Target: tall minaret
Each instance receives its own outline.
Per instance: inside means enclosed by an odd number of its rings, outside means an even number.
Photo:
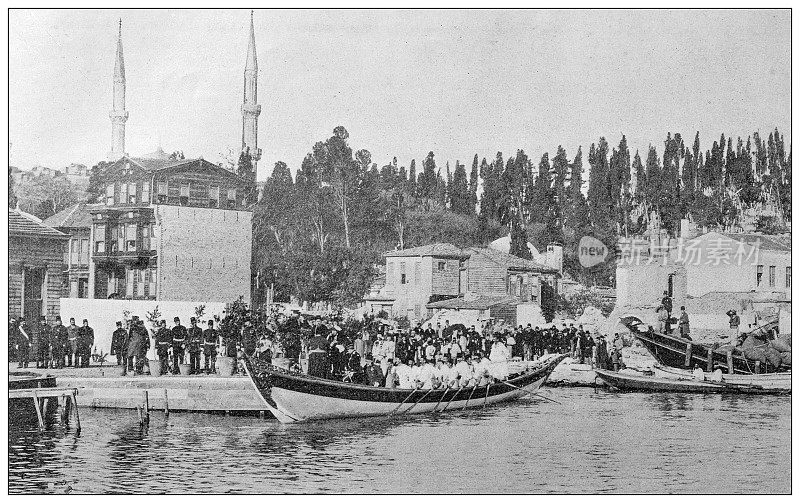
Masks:
[[[246,63],[244,73],[244,94],[242,108],[243,123],[242,126],[242,152],[249,150],[253,166],[253,173],[257,174],[257,162],[261,156],[261,151],[257,145],[258,117],[261,111],[261,106],[257,104],[257,78],[258,70],[254,30],[253,19],[253,11],[251,11],[251,21]]]
[[[113,80],[113,108],[109,114],[112,124],[112,146],[108,156],[110,161],[114,161],[125,155],[125,124],[128,118],[128,113],[125,109],[125,101],[126,83],[123,50],[121,35],[122,20],[120,18],[119,25],[119,31]]]

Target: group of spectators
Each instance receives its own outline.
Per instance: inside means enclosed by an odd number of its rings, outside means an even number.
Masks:
[[[52,327],[47,321],[44,315],[30,324],[25,318],[9,318],[9,359],[18,361],[18,368],[28,368],[32,360],[37,368],[64,368],[65,366],[88,367],[92,356],[92,348],[94,344],[94,330],[89,326],[88,321],[84,319],[81,326],[77,326],[74,318],[70,318],[68,326],[64,326],[60,317],[56,318]]]

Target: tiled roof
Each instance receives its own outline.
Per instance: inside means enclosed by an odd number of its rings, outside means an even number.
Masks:
[[[33,216],[17,210],[9,208],[9,234],[21,236],[40,236],[58,238],[67,238],[68,236],[44,224]]]
[[[466,250],[470,255],[480,255],[504,267],[544,273],[558,273],[557,269],[553,268],[531,260],[523,259],[501,251],[490,248],[481,248],[473,247]]]
[[[461,297],[430,303],[426,305],[427,308],[436,309],[457,309],[480,310],[488,309],[494,306],[507,304],[516,305],[519,303],[518,299],[512,296],[479,296],[469,299]]]
[[[759,248],[762,250],[785,252],[791,252],[791,235],[770,235],[751,233],[724,233],[725,236],[731,239],[746,243],[752,245],[759,243]]]
[[[180,159],[160,158],[138,157],[130,157],[129,160],[137,164],[148,171],[154,171],[170,167],[172,167],[184,164],[189,164],[198,160],[199,159]]]
[[[87,228],[91,227],[92,217],[88,210],[94,207],[104,206],[101,204],[78,203],[69,207],[54,215],[44,220],[42,224],[55,228]]]
[[[415,257],[424,256],[447,257],[467,258],[467,254],[455,246],[449,243],[436,243],[432,244],[401,250],[392,251],[385,254],[386,257]]]

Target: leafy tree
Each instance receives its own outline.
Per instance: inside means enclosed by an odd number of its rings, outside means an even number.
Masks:
[[[17,203],[17,198],[15,194],[14,187],[14,179],[12,175],[12,168],[13,167],[9,166],[8,183],[8,204],[9,208],[15,208]]]
[[[34,215],[41,219],[45,219],[74,204],[86,201],[86,193],[79,187],[75,187],[65,176],[47,176],[41,175],[20,185],[16,196],[21,210]]]
[[[89,203],[96,203],[101,202],[104,196],[106,188],[106,180],[107,172],[112,163],[101,161],[91,168],[89,174],[89,181],[87,189],[87,198]]]

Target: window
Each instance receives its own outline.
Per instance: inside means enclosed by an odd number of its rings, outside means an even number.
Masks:
[[[125,227],[126,234],[125,247],[125,252],[135,252],[136,250],[137,224],[127,224]]]
[[[124,225],[122,226],[115,226],[111,228],[112,252],[124,251],[125,247],[124,242]]]
[[[775,286],[776,276],[776,266],[770,266],[769,269],[769,284],[770,288]]]
[[[134,270],[129,268],[126,272],[126,281],[125,290],[127,298],[133,298],[134,294],[135,279],[134,274]]]
[[[94,231],[95,253],[105,253],[106,249],[106,230],[105,225],[96,225]]]
[[[209,186],[204,183],[191,183],[190,188],[190,197],[189,202],[191,206],[204,207],[208,207],[209,193]]]
[[[136,269],[134,274],[136,281],[136,286],[135,293],[136,297],[145,297],[145,277],[144,270]]]
[[[763,265],[759,265],[757,266],[756,279],[756,286],[761,286],[763,277]]]
[[[128,199],[128,184],[124,183],[120,183],[120,187],[119,200],[117,201],[119,204],[123,204],[127,203]]]
[[[131,204],[136,204],[137,200],[136,196],[137,194],[137,188],[136,183],[130,183],[129,182],[127,191],[128,193],[128,203]]]
[[[400,282],[401,284],[405,284],[407,283],[406,274],[406,264],[402,261],[400,264]]]
[[[179,201],[181,206],[188,206],[189,202],[190,188],[188,184],[180,184],[180,197]]]
[[[446,262],[444,261],[440,261],[437,263],[437,267],[438,271],[446,271]]]
[[[157,286],[157,269],[154,267],[149,268],[148,290],[148,294],[147,292],[148,297],[152,298],[156,298]]]
[[[162,204],[167,203],[168,191],[168,187],[166,182],[158,182],[157,187],[157,203]]]
[[[151,224],[144,224],[142,227],[142,250],[151,250],[150,239],[151,236],[150,231]]]
[[[230,208],[235,208],[236,204],[236,189],[228,189],[227,194],[227,207]]]
[[[791,266],[787,267],[786,268],[785,285],[787,288],[791,288]]]
[[[421,279],[420,270],[420,264],[418,261],[414,266],[414,282],[415,284],[419,284]],[[417,319],[419,319],[419,315],[417,315]]]
[[[80,244],[80,249],[79,264],[84,265],[88,265],[89,255],[89,239],[81,239]]]
[[[78,278],[77,283],[77,294],[78,298],[88,298],[88,278]]]
[[[79,264],[80,244],[80,240],[75,238],[70,240],[70,254],[69,265],[71,266]]]
[[[150,202],[150,183],[146,181],[142,181],[142,187],[141,202],[144,204],[149,204]]]
[[[106,205],[113,205],[114,203],[115,188],[114,184],[111,184],[107,186],[106,191]]]
[[[209,208],[219,208],[219,198],[220,190],[219,186],[211,185],[209,192]]]

